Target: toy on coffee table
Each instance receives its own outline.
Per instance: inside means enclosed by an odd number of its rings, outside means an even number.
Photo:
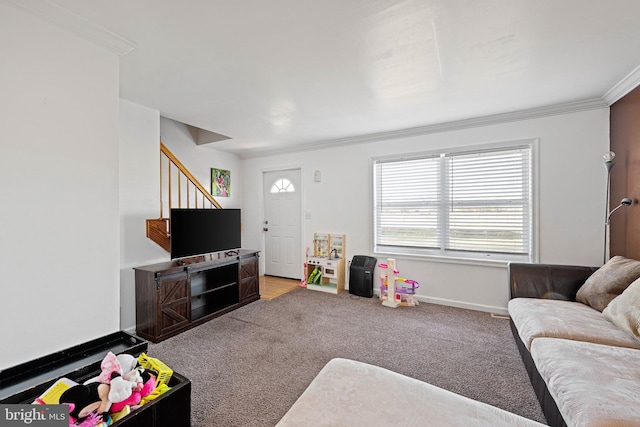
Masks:
[[[383,305],[394,308],[400,305],[405,306],[414,306],[419,304],[415,297],[415,290],[420,286],[417,281],[398,277],[399,272],[395,267],[395,259],[388,259],[386,264],[382,263],[377,266],[381,268],[380,275],[380,299]],[[396,282],[403,283],[397,285]]]

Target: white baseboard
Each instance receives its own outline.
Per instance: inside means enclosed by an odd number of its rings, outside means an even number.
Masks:
[[[133,335],[135,335],[136,331],[136,327],[134,326],[132,326],[132,327],[124,329],[124,331]]]
[[[441,305],[467,309],[507,316],[508,315],[508,311],[506,307],[502,307],[485,305],[472,303],[440,298],[437,298],[415,295],[415,299],[421,302],[423,302]],[[374,295],[379,295],[379,288],[374,289]]]
[[[416,296],[416,299],[419,301],[436,304],[479,311],[497,314],[502,315],[508,315],[508,310],[504,307],[493,306],[471,303],[445,299],[428,297]]]

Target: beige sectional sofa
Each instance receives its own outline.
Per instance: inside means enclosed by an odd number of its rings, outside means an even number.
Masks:
[[[549,425],[554,426],[640,426],[640,284],[640,262],[615,256],[601,268],[534,264],[509,264],[511,296],[508,306],[513,334]]]
[[[276,426],[281,427],[347,426],[388,427],[404,426],[461,427],[542,427],[540,423],[533,421],[481,402],[476,401],[429,384],[379,367],[352,360],[337,358],[329,361]]]

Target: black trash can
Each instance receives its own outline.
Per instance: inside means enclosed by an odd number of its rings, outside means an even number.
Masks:
[[[373,296],[373,290],[374,272],[377,261],[377,259],[369,256],[355,255],[352,260],[349,272],[349,293],[358,296],[370,298]]]

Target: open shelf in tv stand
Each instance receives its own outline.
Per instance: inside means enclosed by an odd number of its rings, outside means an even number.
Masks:
[[[258,263],[259,251],[241,250],[236,253],[226,252],[207,257],[200,261],[183,262],[173,261],[134,268],[135,272],[136,304],[136,334],[153,342],[158,342],[261,298],[259,292]]]

